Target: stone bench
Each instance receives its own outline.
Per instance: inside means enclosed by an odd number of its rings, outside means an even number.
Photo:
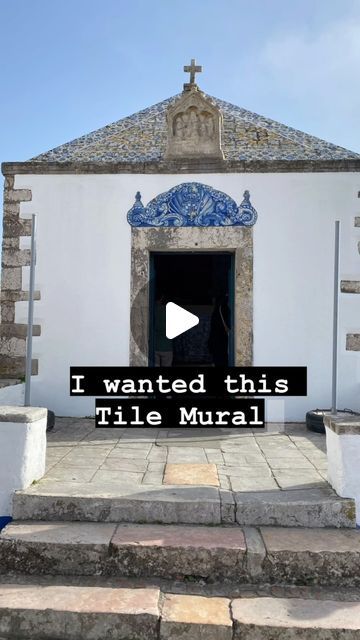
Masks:
[[[45,474],[46,442],[47,409],[42,408],[7,406],[0,406],[0,521],[12,515],[12,497],[15,490],[24,489],[30,486],[34,480],[38,480]]]
[[[360,525],[360,416],[355,416],[350,414],[346,415],[342,414],[337,415],[325,414],[324,421],[326,432],[327,455],[328,461],[328,480],[339,496],[343,497],[354,498],[356,505],[356,519],[357,525]]]

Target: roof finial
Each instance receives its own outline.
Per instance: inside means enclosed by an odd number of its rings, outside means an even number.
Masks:
[[[189,90],[192,88],[197,86],[195,80],[195,74],[198,73],[202,72],[202,66],[198,65],[196,65],[196,63],[195,59],[191,59],[191,64],[189,65],[185,65],[184,68],[184,72],[189,73],[190,73],[190,82],[184,84],[184,90]]]

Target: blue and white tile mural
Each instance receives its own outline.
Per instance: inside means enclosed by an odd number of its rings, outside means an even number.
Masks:
[[[145,207],[141,200],[141,193],[137,192],[134,205],[128,213],[127,218],[130,225],[138,227],[198,227],[221,226],[253,226],[257,219],[257,213],[250,201],[249,191],[245,191],[243,200],[239,207],[234,200],[224,193],[215,189],[210,186],[195,182],[187,182],[176,186],[168,191],[157,196]]]

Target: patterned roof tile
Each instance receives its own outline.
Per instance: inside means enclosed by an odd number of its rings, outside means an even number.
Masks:
[[[235,161],[321,160],[352,159],[360,159],[360,154],[356,153],[297,130],[222,100],[209,96],[221,110],[223,115],[222,146],[226,160]],[[166,122],[166,109],[181,95],[177,95],[152,106],[35,157],[30,161],[43,162],[101,162],[112,163],[152,162],[161,161],[165,156],[167,131]]]

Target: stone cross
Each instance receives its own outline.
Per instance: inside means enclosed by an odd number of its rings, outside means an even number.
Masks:
[[[195,59],[191,59],[191,65],[185,65],[184,68],[184,72],[189,73],[190,73],[190,82],[185,84],[184,85],[184,89],[186,89],[191,88],[191,87],[196,85],[195,80],[195,74],[201,72],[202,72],[202,66],[198,65],[196,65],[196,63]]]

